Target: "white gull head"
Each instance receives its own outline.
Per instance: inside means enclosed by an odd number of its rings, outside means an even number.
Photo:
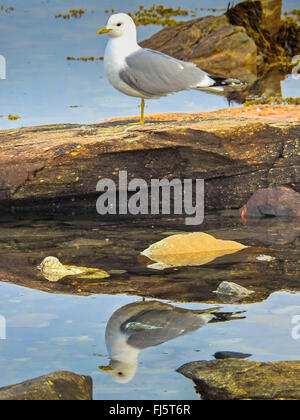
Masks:
[[[106,29],[109,31],[108,34],[111,38],[116,38],[125,37],[132,38],[136,40],[137,31],[136,30],[136,26],[132,18],[128,15],[124,13],[118,13],[120,14],[115,14],[110,17],[107,24]]]

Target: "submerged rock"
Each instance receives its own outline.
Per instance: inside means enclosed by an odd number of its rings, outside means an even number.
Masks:
[[[233,254],[242,250],[244,250],[249,247],[235,241],[226,241],[217,239],[210,235],[202,232],[195,232],[193,233],[177,234],[168,237],[152,245],[140,254],[157,263],[147,267],[151,268],[164,269],[173,267],[192,266],[197,266],[204,265],[222,256]]]
[[[55,257],[46,257],[43,261],[37,268],[41,271],[43,275],[48,281],[52,282],[56,282],[68,276],[77,276],[78,278],[91,279],[99,279],[108,278],[111,276],[106,272],[99,269],[83,267],[71,266],[65,266],[61,264],[59,260]]]
[[[197,390],[203,399],[210,400],[282,400],[300,400],[300,361],[294,361],[262,363],[232,359],[227,360],[203,361],[191,363],[183,366],[177,371],[195,382]]]
[[[223,281],[220,285],[216,291],[217,294],[226,297],[228,296],[234,298],[243,298],[246,296],[253,294],[254,292],[247,289],[239,285],[232,282]]]
[[[80,376],[70,372],[59,371],[47,375],[18,384],[10,386],[4,388],[0,388],[0,400],[16,400],[14,401],[22,400],[41,401],[66,400],[70,401],[83,400],[92,400],[93,390],[93,385],[91,377],[84,376]]]
[[[265,262],[271,262],[276,260],[277,259],[271,256],[265,255],[261,255],[256,258],[258,261]]]
[[[41,264],[37,267],[42,273],[43,275],[48,281],[53,282],[59,281],[61,279],[67,276],[69,276],[78,275],[83,273],[83,271],[79,269],[69,269],[64,266],[56,257],[50,257],[52,256],[45,258]]]

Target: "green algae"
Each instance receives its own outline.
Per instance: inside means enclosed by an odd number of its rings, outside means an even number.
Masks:
[[[69,56],[65,58],[67,59],[65,60],[72,61],[77,61],[88,62],[103,61],[104,59],[104,57],[103,56],[97,57],[74,57]]]
[[[15,121],[21,118],[20,116],[16,115],[9,114],[8,117],[9,120],[14,121]]]
[[[191,10],[187,10],[180,7],[177,8],[167,7],[160,5],[153,4],[150,8],[146,8],[142,5],[139,6],[139,9],[133,12],[128,12],[129,16],[131,16],[137,26],[141,26],[156,25],[165,27],[169,26],[170,27],[182,22],[182,20],[177,19],[180,17],[189,17],[189,16],[194,18],[198,16],[198,11],[222,12],[227,9],[207,8],[198,8]],[[105,11],[106,13],[109,11]]]
[[[246,107],[258,105],[300,105],[300,97],[295,97],[297,98],[291,97],[284,98],[280,97],[264,97],[256,99],[246,101],[244,104],[245,108]]]
[[[15,8],[13,7],[5,7],[4,5],[0,5],[0,12],[7,14],[9,14],[15,10]]]

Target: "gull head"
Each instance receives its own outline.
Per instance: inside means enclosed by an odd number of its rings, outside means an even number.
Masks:
[[[126,362],[124,361],[112,360],[109,366],[99,366],[99,370],[106,373],[109,373],[115,382],[122,384],[126,384],[132,381],[136,374],[138,364],[137,360],[133,361]]]
[[[108,21],[107,26],[96,33],[99,35],[106,33],[112,38],[118,38],[126,36],[136,37],[136,27],[134,22],[132,18],[128,15],[124,13],[121,13],[112,15]]]

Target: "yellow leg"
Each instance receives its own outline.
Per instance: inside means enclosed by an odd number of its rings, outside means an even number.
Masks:
[[[140,121],[136,123],[131,123],[127,125],[131,126],[138,125],[143,125],[145,122],[144,117],[145,105],[145,101],[143,98],[141,101],[141,117]]]

